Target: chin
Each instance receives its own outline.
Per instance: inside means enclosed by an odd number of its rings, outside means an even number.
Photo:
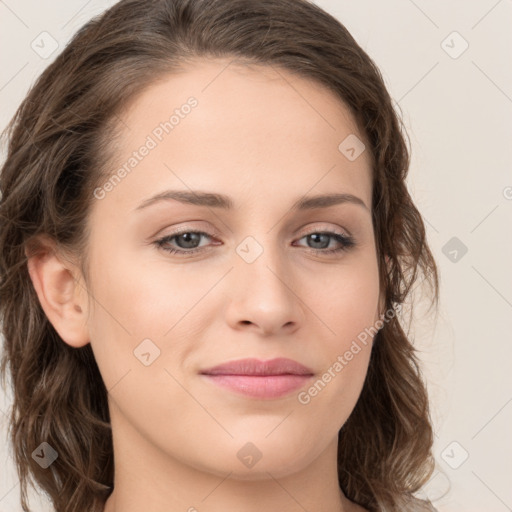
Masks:
[[[275,478],[282,478],[295,473],[308,466],[319,454],[316,450],[306,451],[300,439],[294,440],[289,438],[287,443],[278,437],[272,441],[263,439],[254,443],[249,441],[235,442],[236,446],[223,451],[218,460],[222,461],[222,467],[216,467],[214,471],[223,476],[231,472],[230,478],[237,480],[248,481],[268,480],[269,474]]]

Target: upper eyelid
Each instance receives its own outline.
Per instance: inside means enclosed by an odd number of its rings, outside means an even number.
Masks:
[[[189,233],[195,233],[205,235],[210,238],[217,238],[221,236],[220,234],[215,231],[211,233],[207,231],[195,228],[184,228],[161,236],[158,238],[171,238],[182,234]],[[341,230],[341,232],[333,228],[311,228],[299,237],[302,238],[314,233],[323,233],[334,234],[349,237],[353,236],[346,230]]]
[[[222,237],[221,233],[214,229],[211,230],[203,229],[199,227],[186,226],[182,228],[177,228],[176,231],[171,232],[166,235],[162,235],[161,237],[174,236],[179,235],[184,233],[188,233],[192,232],[204,234],[211,237]],[[331,232],[337,234],[348,236],[352,236],[351,231],[346,228],[342,228],[340,227],[336,228],[323,225],[325,226],[317,227],[306,228],[306,232],[301,236],[307,236],[308,234],[320,232]],[[298,234],[303,228],[294,231]]]

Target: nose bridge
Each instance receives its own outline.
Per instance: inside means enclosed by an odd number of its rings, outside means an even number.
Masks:
[[[257,325],[266,331],[277,329],[291,322],[297,322],[301,311],[300,301],[294,291],[293,274],[287,262],[283,244],[278,240],[275,230],[265,231],[260,229],[257,234],[246,236],[236,247],[236,263],[231,278],[234,282],[232,289],[232,312],[237,318],[232,320],[250,322]]]
[[[267,288],[271,288],[273,292],[282,288],[286,288],[285,284],[290,278],[289,266],[286,262],[286,255],[283,250],[284,246],[276,237],[275,230],[266,233],[261,230],[258,234],[250,235],[246,236],[236,247],[237,259],[237,279],[242,280],[250,289],[255,290],[260,287],[260,284]]]

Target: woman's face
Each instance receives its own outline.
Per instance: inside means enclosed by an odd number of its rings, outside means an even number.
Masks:
[[[379,318],[379,277],[371,214],[372,183],[369,152],[363,150],[360,134],[349,111],[332,93],[318,84],[269,67],[240,67],[224,59],[197,63],[186,72],[168,77],[145,90],[121,117],[124,128],[116,150],[116,165],[110,169],[111,180],[96,191],[90,218],[90,308],[87,326],[92,348],[107,389],[115,441],[134,448],[128,453],[116,453],[116,464],[152,452],[158,465],[170,459],[211,473],[243,479],[278,477],[305,467],[336,446],[337,434],[356,404],[367,372],[372,336],[367,333]],[[247,358],[263,361],[288,357],[307,368],[306,375],[283,375],[297,370],[291,367],[262,368],[259,376],[239,375],[249,368],[227,369],[222,377],[202,374],[211,367]],[[307,203],[312,196],[349,194],[358,199]],[[150,199],[168,194],[168,199]]]

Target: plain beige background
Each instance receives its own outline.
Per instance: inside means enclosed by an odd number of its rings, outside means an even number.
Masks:
[[[412,335],[420,351],[430,391],[436,435],[435,452],[438,467],[425,491],[441,512],[512,512],[512,380],[510,367],[512,359],[512,71],[510,64],[512,53],[512,0],[451,1],[399,0],[377,1],[319,0],[315,2],[340,20],[380,67],[392,96],[401,109],[412,143],[412,162],[409,181],[410,190],[427,224],[429,240],[441,272],[441,306],[438,318],[418,311]],[[36,77],[54,59],[79,26],[115,2],[90,0],[0,0],[1,73],[0,82],[0,128],[4,128]],[[0,512],[20,512],[18,482],[7,444],[5,411],[9,408],[9,398],[0,393],[0,461]],[[51,511],[45,499],[35,494],[33,512]],[[33,48],[44,37],[47,51],[58,45],[51,55],[39,55]]]

